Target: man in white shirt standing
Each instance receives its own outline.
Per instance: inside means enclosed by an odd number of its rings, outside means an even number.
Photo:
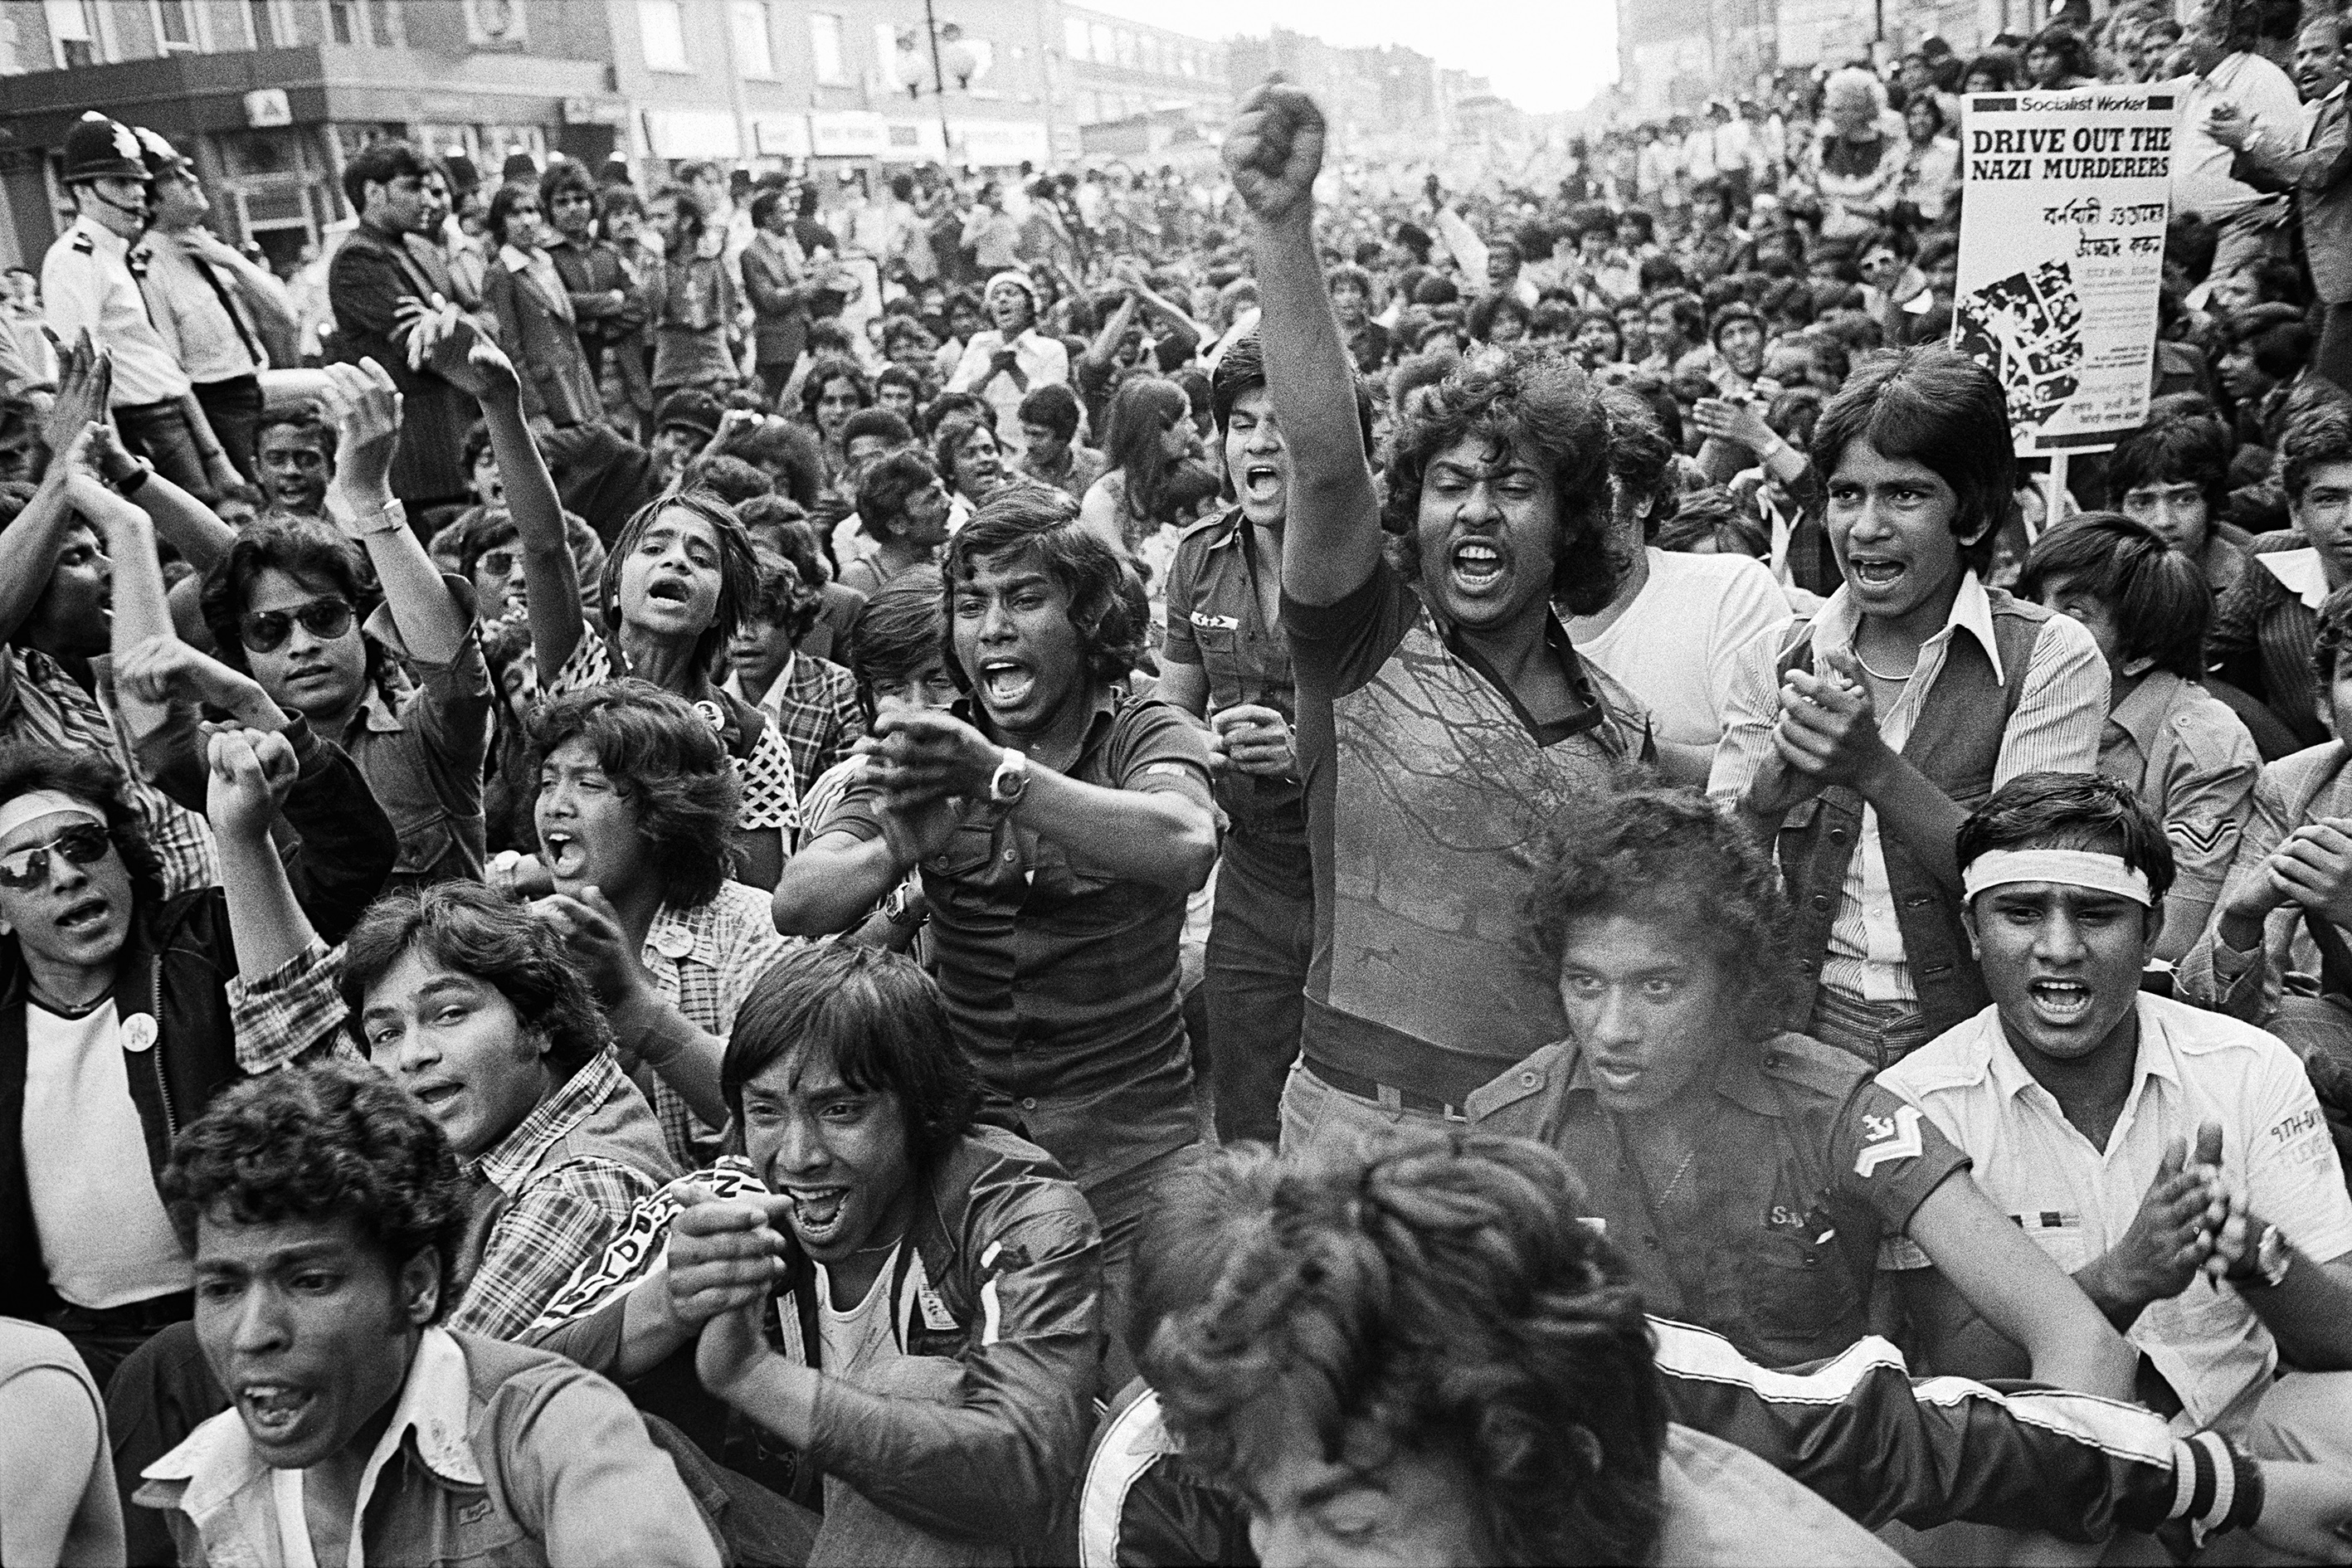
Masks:
[[[111,353],[110,408],[122,443],[182,489],[205,497],[241,481],[194,395],[190,377],[155,327],[142,290],[132,249],[146,226],[150,207],[150,177],[140,142],[131,128],[91,110],[68,131],[63,151],[63,177],[77,208],[77,219],[46,253],[40,279],[47,325],[66,343],[84,331]]]
[[[2240,1435],[2257,1454],[2342,1465],[2352,1460],[2352,1204],[2325,1118],[2300,1062],[2278,1038],[2235,1020],[2140,992],[2140,973],[2158,935],[2174,860],[2162,827],[2126,786],[2096,775],[2037,773],[2007,784],[1963,825],[1957,838],[1969,932],[1993,1005],[1879,1075],[1973,1159],[1977,1181],[2088,1293],[2168,1386],[2181,1421]]]
[[[155,329],[191,378],[194,392],[229,459],[248,483],[257,483],[256,440],[264,402],[257,374],[269,366],[260,331],[298,331],[292,302],[283,284],[203,226],[211,205],[191,163],[157,132],[135,127],[152,183],[152,226],[131,253],[145,259],[144,293]]]
[[[2219,243],[2208,279],[2215,281],[2231,276],[2279,251],[2285,242],[2286,201],[2232,177],[2233,149],[2215,138],[2207,123],[2214,110],[2228,106],[2252,123],[2253,131],[2288,145],[2299,144],[2303,121],[2300,99],[2286,73],[2255,51],[2256,8],[2252,0],[2204,0],[2187,25],[2177,58],[2185,60],[2192,76],[2171,154],[2171,194],[2174,211],[2192,213],[2216,226]]]

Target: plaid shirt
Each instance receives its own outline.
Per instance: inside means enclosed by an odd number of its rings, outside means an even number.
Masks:
[[[544,1163],[557,1146],[617,1097],[637,1095],[609,1050],[594,1058],[495,1147],[467,1164],[467,1175],[499,1191],[510,1205],[491,1227],[479,1264],[446,1326],[503,1341],[519,1337],[572,1272],[585,1261],[598,1257],[637,1203],[657,1190],[651,1177],[614,1159],[579,1155]]]
[[[132,741],[105,697],[110,685],[102,660],[97,661],[99,693],[84,689],[57,660],[34,649],[0,646],[0,742],[29,742],[60,751],[101,752],[122,767],[129,781],[126,793],[143,837],[162,864],[164,894],[169,897],[216,884],[220,880],[219,864],[209,823],[181,806],[151,784],[136,762]]]
[[[780,726],[772,721],[762,728],[749,756],[737,763],[742,788],[738,826],[745,830],[795,828],[797,821],[793,761]],[[608,643],[593,625],[583,625],[581,639],[552,679],[544,684],[543,696],[552,697],[604,684],[627,671],[616,669]],[[695,705],[724,737],[725,712],[709,704]]]
[[[315,934],[301,952],[257,978],[238,974],[228,981],[226,990],[235,1027],[236,1060],[245,1073],[260,1074],[288,1065],[311,1048],[331,1040],[339,1052],[352,1048],[341,1029],[349,1011],[341,988],[345,953],[341,945],[331,949]]]
[[[854,675],[831,660],[794,654],[756,706],[781,734],[792,759],[797,799],[805,801],[819,777],[849,756],[851,745],[866,734],[866,721]],[[739,679],[730,675],[725,688],[730,695],[744,699]]]
[[[698,1028],[724,1039],[730,1033],[738,1008],[763,971],[791,945],[775,929],[768,893],[730,880],[710,902],[687,910],[664,906],[652,923],[640,957],[661,995]],[[709,1166],[722,1150],[720,1130],[705,1124],[669,1084],[648,1074],[652,1100],[667,1148],[685,1170]]]

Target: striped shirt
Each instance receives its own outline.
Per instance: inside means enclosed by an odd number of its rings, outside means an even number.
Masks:
[[[99,691],[86,690],[57,660],[35,649],[0,646],[0,741],[28,742],[64,752],[96,752],[110,757],[127,774],[126,795],[142,836],[162,864],[164,895],[169,898],[219,883],[219,862],[210,826],[204,817],[183,808],[145,778],[136,762],[132,742],[118,712],[105,698],[110,689],[103,659],[94,661]]]
[[[2053,616],[2033,645],[2022,694],[2004,732],[1992,782],[1995,789],[2021,774],[2037,772],[2095,772],[2107,710],[2108,668],[2090,634],[2068,616]],[[1870,1001],[1917,1000],[1904,951],[1874,807],[1864,805],[1859,850],[1850,859],[1822,972],[1822,986]],[[1727,724],[1710,774],[1709,793],[1732,801],[1743,796],[1768,767],[1781,766],[1771,737],[1781,713],[1778,664],[1782,640],[1765,637],[1748,645],[1725,706]],[[1875,719],[1887,747],[1901,752],[1932,696],[1955,636],[1964,633],[1980,644],[1997,682],[2005,682],[1988,592],[1972,574],[1965,576],[1944,626],[1921,645],[1915,670],[1897,700]],[[1811,635],[1813,669],[1826,672],[1829,652],[1851,652],[1861,618],[1848,588],[1840,586],[1814,618]]]

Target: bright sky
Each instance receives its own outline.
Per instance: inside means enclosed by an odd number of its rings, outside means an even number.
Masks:
[[[1395,44],[1413,47],[1444,66],[1487,76],[1498,92],[1527,110],[1545,112],[1580,108],[1616,77],[1616,37],[1614,0],[1195,0],[1172,10],[1161,0],[1082,0],[1092,8],[1210,38],[1265,34],[1276,25],[1346,47]]]

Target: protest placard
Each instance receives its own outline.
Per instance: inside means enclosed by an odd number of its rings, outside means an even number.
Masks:
[[[2007,390],[2018,453],[2022,457],[2106,449],[2147,417],[2168,215],[2170,153],[2181,97],[2168,86],[1970,95],[1963,103],[1964,183],[1952,344],[1992,370]]]

